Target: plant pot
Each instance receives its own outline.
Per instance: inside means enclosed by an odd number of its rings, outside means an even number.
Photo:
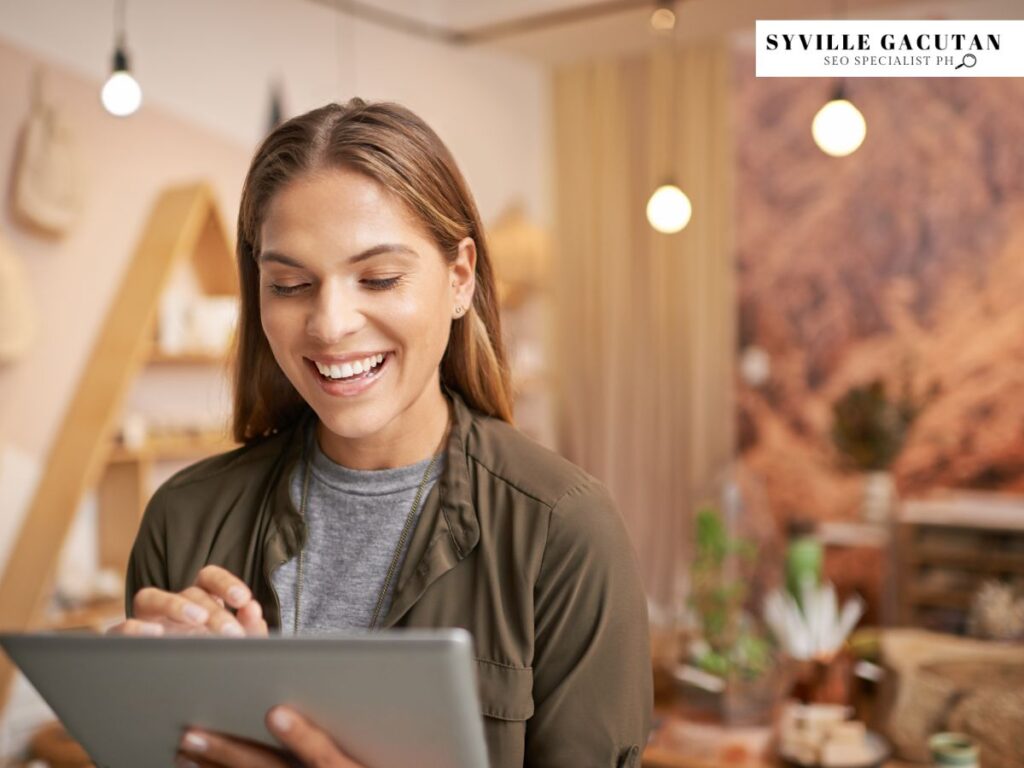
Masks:
[[[783,699],[788,687],[788,675],[777,665],[755,678],[747,679],[738,676],[725,681],[723,690],[714,692],[676,678],[674,709],[678,715],[690,721],[719,723],[729,726],[755,726],[772,725],[777,708]]]
[[[852,696],[853,668],[853,657],[845,650],[826,660],[792,661],[792,685],[791,696],[804,704],[829,704],[850,705]]]
[[[935,765],[939,768],[955,767],[959,768],[979,768],[979,750],[977,745],[970,736],[960,733],[946,732],[933,735],[929,740],[929,746]]]
[[[862,519],[866,522],[874,524],[886,524],[890,522],[895,501],[895,486],[892,472],[881,470],[866,473],[864,477],[861,510]]]
[[[721,705],[721,721],[728,726],[749,726],[772,725],[775,712],[783,697],[784,687],[778,667],[752,680],[737,678],[729,681],[722,696]]]

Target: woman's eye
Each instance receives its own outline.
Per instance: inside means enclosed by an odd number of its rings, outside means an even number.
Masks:
[[[307,287],[309,284],[302,284],[287,286],[284,285],[270,284],[269,287],[272,292],[276,295],[283,296],[288,296],[297,293]]]
[[[364,285],[373,290],[386,290],[394,287],[400,282],[402,278],[398,276],[394,277],[386,278],[367,278],[361,281]]]

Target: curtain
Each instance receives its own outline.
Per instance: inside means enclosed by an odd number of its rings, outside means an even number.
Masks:
[[[683,48],[668,47],[639,57],[571,64],[554,71],[555,171],[556,206],[552,342],[560,452],[603,481],[614,495],[638,553],[651,607],[677,611],[686,595],[693,510],[713,486],[715,476],[732,459],[734,444],[733,377],[736,341],[736,303],[734,287],[734,160],[730,110],[732,94],[729,50],[724,40]],[[656,233],[646,221],[645,208],[651,192],[671,176],[692,200],[693,216],[687,228],[673,236]],[[670,137],[671,89],[675,99],[675,135]]]

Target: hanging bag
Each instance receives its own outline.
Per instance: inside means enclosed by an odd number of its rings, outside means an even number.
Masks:
[[[40,72],[33,78],[31,110],[24,127],[19,153],[15,166],[13,201],[15,213],[22,220],[40,229],[55,234],[65,234],[78,217],[82,205],[83,183],[76,142],[70,125],[61,113],[44,98]]]

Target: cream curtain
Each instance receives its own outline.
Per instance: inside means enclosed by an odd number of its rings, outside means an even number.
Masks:
[[[556,184],[556,244],[553,271],[553,352],[559,419],[559,450],[607,484],[617,501],[639,554],[648,593],[655,607],[676,610],[685,595],[693,507],[731,457],[734,444],[733,378],[736,316],[733,243],[734,213],[730,57],[724,41],[684,48],[665,48],[644,57],[568,65],[554,72]],[[671,175],[691,198],[694,214],[688,227],[676,235],[660,235],[646,223],[645,206],[652,191]],[[669,142],[670,87],[676,95],[675,148]]]

